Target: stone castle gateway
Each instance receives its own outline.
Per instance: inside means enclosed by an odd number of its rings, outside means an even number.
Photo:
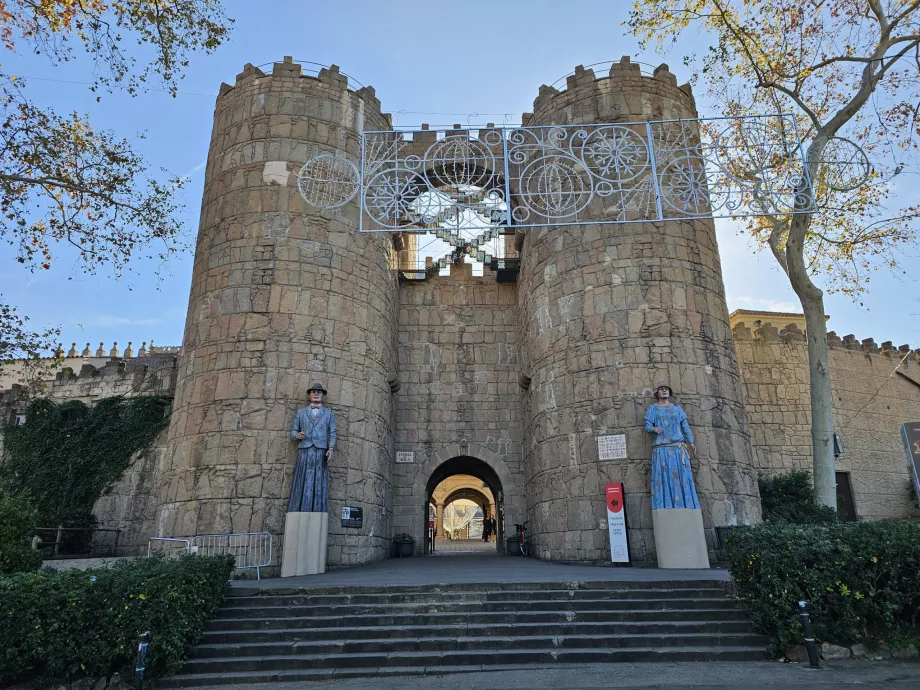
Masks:
[[[97,506],[104,524],[118,524],[139,548],[151,536],[183,537],[197,534],[270,531],[279,550],[297,445],[289,439],[290,422],[314,381],[324,383],[337,418],[339,441],[329,469],[328,565],[335,568],[388,558],[394,533],[407,532],[416,538],[416,553],[425,552],[429,505],[438,482],[455,474],[480,479],[497,501],[499,535],[527,519],[536,555],[549,560],[609,562],[604,484],[625,482],[631,559],[649,565],[656,561],[649,495],[650,441],[642,426],[653,384],[669,381],[691,421],[698,449],[693,464],[709,549],[715,546],[714,527],[760,521],[757,472],[808,467],[807,370],[795,314],[773,324],[728,317],[713,221],[709,218],[606,224],[602,204],[585,208],[582,225],[530,228],[504,238],[520,253],[516,281],[488,269],[474,277],[468,264],[453,264],[450,275],[407,280],[408,254],[418,246],[414,233],[360,233],[358,200],[327,211],[308,205],[297,190],[297,172],[310,158],[331,153],[361,159],[361,131],[393,129],[372,88],[353,90],[335,66],[308,77],[288,58],[267,73],[248,64],[232,86],[223,84],[216,105],[182,354],[157,375],[176,382],[169,436]],[[626,58],[603,76],[579,67],[561,91],[543,86],[524,124],[534,126],[697,118],[694,98],[663,65],[649,77]],[[907,469],[896,431],[880,433],[871,408],[851,427],[853,468],[842,455],[840,470],[867,473],[854,484],[861,517],[901,517],[910,510]],[[832,366],[848,373],[848,389],[839,393],[842,418],[887,383],[898,349],[848,339],[833,341]],[[891,397],[920,401],[915,352],[877,404]],[[600,461],[597,438],[625,434],[628,458]],[[52,386],[52,395],[86,396],[74,388],[105,374],[107,367]],[[361,529],[340,527],[343,506],[363,509]],[[143,366],[122,361],[111,369],[112,381]]]

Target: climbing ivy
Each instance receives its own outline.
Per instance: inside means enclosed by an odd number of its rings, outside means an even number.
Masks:
[[[88,527],[96,524],[91,509],[103,492],[121,477],[136,453],[148,449],[156,437],[168,424],[168,399],[154,396],[116,397],[100,399],[93,407],[78,401],[58,403],[46,398],[37,398],[28,405],[24,424],[3,426],[3,455],[0,459],[0,487],[14,495],[27,496],[37,509],[40,526]]]

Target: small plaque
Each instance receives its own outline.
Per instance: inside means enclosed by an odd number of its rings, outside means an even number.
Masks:
[[[624,459],[628,457],[625,434],[616,435],[602,436],[597,438],[598,452],[599,460],[609,460]]]
[[[342,506],[342,518],[341,523],[342,527],[351,528],[361,528],[363,524],[363,509],[356,507]]]
[[[409,464],[414,463],[414,452],[401,451],[396,453],[396,464]]]

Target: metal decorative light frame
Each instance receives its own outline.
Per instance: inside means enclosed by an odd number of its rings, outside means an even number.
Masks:
[[[305,163],[298,176],[299,189],[308,203],[323,210],[342,206],[358,197],[361,232],[433,232],[458,247],[460,235],[475,232],[474,246],[485,242],[485,233],[508,228],[620,223],[814,213],[815,197],[803,160],[803,147],[793,116],[775,115],[556,126],[492,127],[465,130],[369,131],[362,134],[360,162],[327,152]],[[836,190],[854,189],[864,183],[870,171],[864,152],[850,141],[834,139],[828,147],[821,181]]]

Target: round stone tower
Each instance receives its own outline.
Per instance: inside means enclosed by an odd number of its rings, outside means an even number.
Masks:
[[[158,503],[157,534],[165,536],[270,531],[279,550],[297,449],[289,434],[295,410],[307,403],[307,389],[316,381],[328,388],[327,403],[336,414],[339,439],[329,469],[329,518],[328,565],[353,565],[386,557],[389,552],[393,407],[390,382],[394,376],[397,279],[392,235],[358,233],[358,199],[326,212],[306,204],[298,191],[297,174],[306,161],[325,154],[360,165],[361,131],[392,129],[371,87],[352,90],[335,65],[310,78],[288,57],[267,73],[247,64],[233,86],[222,85],[216,105],[179,376]],[[365,521],[362,530],[343,529],[337,517],[342,505],[362,507]]]
[[[605,561],[610,559],[604,489],[606,482],[625,482],[631,560],[652,563],[656,560],[650,497],[651,438],[644,430],[644,415],[656,383],[667,382],[686,411],[696,437],[697,453],[692,462],[709,549],[714,548],[714,526],[755,523],[760,520],[759,496],[737,362],[732,342],[713,220],[692,219],[591,225],[590,220],[611,219],[610,203],[597,198],[578,215],[587,224],[524,229],[519,289],[519,300],[525,372],[531,384],[524,398],[524,460],[528,519],[537,556],[554,560]],[[689,86],[679,87],[665,64],[646,77],[626,57],[599,80],[590,69],[577,68],[563,92],[542,86],[532,113],[524,116],[524,126],[638,122],[698,117]],[[626,434],[628,459],[599,461],[597,436]]]

